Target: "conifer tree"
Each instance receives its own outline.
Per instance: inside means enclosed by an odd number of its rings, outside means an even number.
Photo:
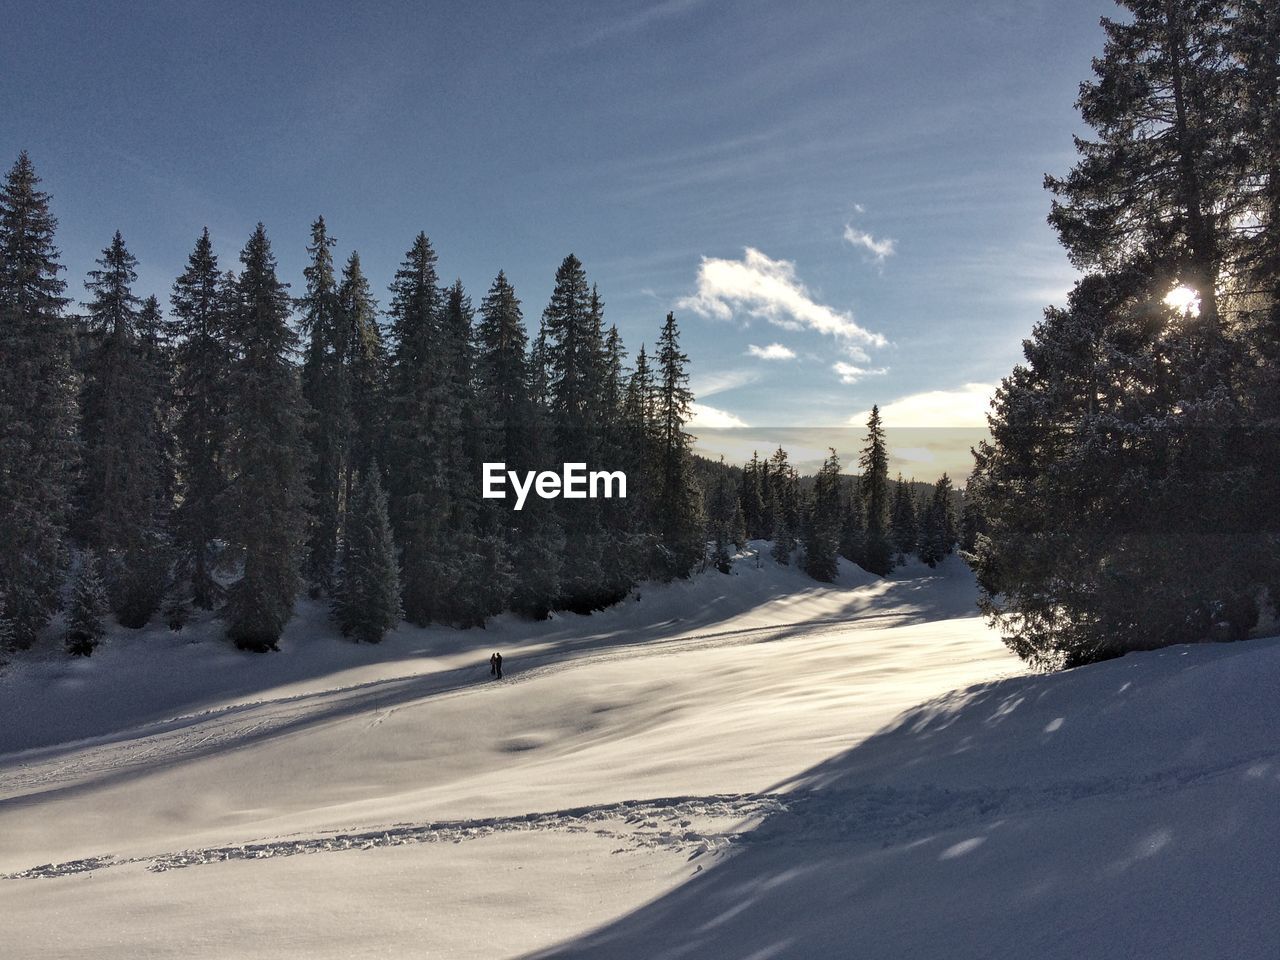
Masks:
[[[646,349],[642,343],[633,369],[627,381],[622,414],[623,458],[620,465],[629,479],[628,500],[633,528],[632,567],[637,577],[648,575],[653,569],[653,557],[657,542],[656,501],[658,490],[657,461],[658,441],[656,407],[656,388]]]
[[[936,483],[923,511],[919,548],[920,559],[933,568],[952,551],[956,538],[956,527],[953,506],[951,502],[952,490],[950,478],[945,473]]]
[[[81,401],[84,454],[81,497],[82,531],[87,542],[99,551],[106,564],[106,583],[111,605],[122,626],[142,627],[160,606],[168,577],[166,548],[162,538],[169,510],[168,453],[156,332],[159,318],[148,318],[150,346],[140,336],[141,301],[132,293],[136,263],[118,230],[85,285],[94,298],[87,304],[89,329],[96,342],[87,356]]]
[[[56,608],[64,567],[63,540],[77,454],[75,380],[71,366],[71,332],[63,313],[67,301],[54,236],[57,223],[26,152],[21,153],[0,187],[0,523],[0,621],[7,622],[14,647],[28,648]]]
[[[863,565],[866,543],[866,523],[865,510],[859,490],[859,484],[856,478],[848,486],[848,490],[843,509],[842,527],[840,537],[840,555],[858,565]]]
[[[562,593],[560,584],[565,538],[556,513],[550,502],[532,498],[520,515],[516,553],[513,565],[517,574],[511,602],[512,610],[535,619],[546,619]],[[528,455],[532,464],[549,462],[553,455],[553,437],[549,417],[549,386],[545,330],[540,329],[529,351],[528,364],[530,383],[531,413],[527,438]]]
[[[664,578],[686,577],[705,556],[704,521],[702,515],[702,490],[692,470],[690,449],[693,438],[683,430],[694,398],[688,386],[687,357],[680,349],[678,327],[673,314],[668,313],[658,341],[657,411],[659,483],[656,505],[658,518],[662,566],[659,572]]]
[[[425,233],[419,233],[391,283],[391,339],[393,344],[388,425],[388,453],[389,509],[396,542],[401,552],[401,586],[406,619],[421,626],[447,616],[444,602],[457,571],[447,542],[450,486],[441,435],[449,423],[449,412],[443,405],[449,382],[448,354],[442,342],[443,302],[436,271],[436,255]]]
[[[1249,493],[1254,461],[1267,444],[1245,442],[1261,391],[1238,389],[1248,369],[1260,369],[1250,320],[1259,318],[1247,266],[1265,232],[1264,170],[1246,145],[1257,125],[1249,119],[1253,96],[1277,70],[1274,61],[1255,74],[1244,68],[1249,5],[1216,0],[1130,1],[1126,21],[1105,20],[1106,46],[1094,63],[1095,79],[1082,85],[1078,106],[1093,134],[1076,142],[1080,157],[1066,177],[1045,179],[1056,197],[1051,218],[1073,263],[1088,274],[1074,287],[1065,309],[1051,308],[1024,346],[1027,361],[1002,382],[991,419],[992,442],[979,446],[974,480],[988,526],[971,553],[982,591],[981,606],[1015,652],[1040,666],[1071,666],[1137,649],[1220,635],[1244,637],[1257,620],[1258,558],[1269,555],[1263,527],[1234,505],[1267,499]],[[1182,309],[1165,302],[1175,284],[1189,288],[1194,300]]]
[[[358,479],[350,508],[346,514],[341,562],[334,604],[334,613],[343,635],[353,637],[357,642],[378,643],[400,620],[401,612],[397,557],[392,535],[385,494],[382,489],[379,472],[375,461]]]
[[[317,218],[311,226],[310,261],[304,272],[307,293],[297,301],[304,333],[308,338],[301,374],[301,389],[307,412],[306,434],[309,450],[309,482],[310,504],[304,578],[314,596],[331,594],[338,546],[351,421],[347,353],[352,339],[344,319],[332,254],[336,240],[328,235],[324,217]]]
[[[106,594],[99,571],[98,560],[92,548],[82,551],[79,568],[73,582],[71,602],[67,615],[67,629],[65,643],[67,652],[75,656],[90,656],[96,648],[105,632],[103,620],[108,608]]]
[[[519,298],[501,270],[482,300],[475,329],[475,386],[477,407],[487,413],[478,430],[480,462],[502,462],[521,472],[536,468],[533,449],[536,411],[532,390],[528,345]],[[548,545],[543,538],[547,510],[530,501],[519,514],[501,501],[482,501],[477,522],[483,540],[495,538],[502,541],[489,574],[491,595],[503,606],[518,604],[523,612],[545,615],[556,595],[555,584],[542,584],[547,558]],[[526,558],[534,567],[525,567]],[[522,601],[512,599],[518,593]]]
[[[206,610],[213,608],[222,595],[214,575],[215,547],[222,525],[221,509],[226,480],[228,377],[231,359],[226,335],[231,304],[206,227],[197,241],[182,275],[174,282],[168,326],[174,361],[174,439],[179,481],[177,506],[171,524],[181,578],[189,582],[191,603]]]
[[[546,353],[549,422],[552,428],[558,462],[597,463],[600,446],[600,400],[605,366],[601,308],[598,297],[592,294],[581,262],[570,253],[558,268],[552,294],[541,321]],[[571,610],[586,612],[603,605],[600,586],[604,577],[603,564],[604,538],[601,531],[600,511],[596,500],[557,500],[559,521],[565,540],[560,580],[560,604]]]
[[[860,489],[865,509],[865,536],[862,565],[867,571],[882,576],[887,575],[893,568],[892,545],[889,538],[889,515],[888,460],[884,431],[877,405],[873,406],[868,422],[868,432],[860,460],[862,471]]]
[[[977,548],[979,536],[984,535],[986,526],[979,500],[978,482],[971,478],[964,488],[961,515],[957,534],[960,549],[964,555],[972,554]]]
[[[765,489],[763,468],[757,451],[753,451],[752,459],[744,466],[741,493],[741,505],[747,536],[752,539],[768,539],[768,533],[764,528],[764,518],[765,512],[764,493]]]
[[[241,563],[240,577],[229,588],[225,611],[229,638],[240,648],[259,652],[276,649],[282,630],[290,618],[301,582],[300,568],[306,533],[306,454],[301,398],[292,358],[298,339],[289,324],[290,302],[286,286],[277,278],[276,265],[264,227],[259,224],[240,255],[242,267],[227,333],[233,359],[228,380],[229,398],[228,484],[224,495],[225,535]]]
[[[445,364],[445,384],[437,408],[438,448],[444,460],[447,506],[445,539],[436,553],[445,579],[455,584],[445,599],[440,615],[445,621],[466,627],[483,625],[485,618],[499,611],[503,593],[493,578],[502,576],[497,544],[478,535],[480,462],[479,455],[480,412],[475,402],[473,347],[473,310],[471,302],[459,279],[445,291],[441,330],[441,347]]]
[[[350,432],[343,482],[344,502],[352,495],[355,476],[366,472],[375,459],[379,458],[384,445],[388,364],[387,352],[377,314],[377,306],[362,268],[358,253],[353,252],[345,265],[339,290],[339,306],[347,340],[346,355],[348,367],[349,413],[348,421]]]
[[[916,552],[919,543],[920,533],[915,501],[910,485],[898,474],[891,510],[890,538],[900,562]]]
[[[780,446],[767,463],[767,482],[770,492],[768,500],[772,517],[772,556],[779,563],[788,564],[796,545],[800,517],[798,483],[797,475],[790,465],[786,451]]]
[[[834,582],[838,573],[838,554],[841,532],[840,462],[835,450],[830,448],[829,454],[816,478],[810,517],[808,522],[804,546],[804,569],[812,578],[825,582]]]

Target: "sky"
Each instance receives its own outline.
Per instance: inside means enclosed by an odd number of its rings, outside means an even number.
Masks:
[[[1061,301],[1075,276],[1048,225],[1044,173],[1064,173],[1073,161],[1074,99],[1103,40],[1098,17],[1116,13],[1106,0],[927,2],[663,0],[659,2],[409,3],[21,3],[1,0],[0,162],[7,166],[25,148],[52,195],[72,295],[83,299],[83,277],[117,228],[140,261],[138,292],[166,297],[201,228],[208,225],[224,266],[232,266],[257,220],[266,223],[285,280],[300,292],[310,222],[322,213],[343,257],[356,248],[380,297],[417,231],[427,231],[439,255],[442,280],[461,279],[477,304],[499,269],[507,271],[535,327],[562,257],[573,251],[583,262],[631,352],[654,339],[668,309],[680,320],[698,404],[695,428],[834,428],[863,423],[872,403],[882,406],[889,426],[958,428],[978,425],[992,388],[1020,358],[1020,344],[1047,304]]]

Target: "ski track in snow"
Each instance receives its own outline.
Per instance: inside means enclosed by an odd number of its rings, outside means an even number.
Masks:
[[[596,834],[624,844],[612,852],[658,848],[690,852],[689,860],[723,850],[741,837],[741,831],[767,817],[785,811],[784,798],[776,795],[741,794],[626,801],[543,813],[419,824],[395,824],[384,828],[293,837],[130,858],[117,858],[109,854],[36,867],[1,876],[5,880],[57,878],[140,862],[155,873],[192,866],[238,860],[251,860],[349,850],[363,850],[416,843],[463,842],[503,832],[547,830]],[[725,825],[723,830],[708,829],[717,822]]]
[[[492,684],[482,666],[452,669],[427,675],[412,674],[279,698],[246,701],[164,720],[70,744],[36,748],[0,756],[0,799],[101,775],[120,773],[144,764],[175,761],[288,730],[328,708],[341,709],[346,702],[361,698],[357,708],[372,715],[368,726],[375,727],[404,705],[430,699],[461,696]],[[857,620],[822,618],[787,624],[709,632],[577,650],[520,656],[518,669],[500,681],[503,685],[518,684],[583,665],[681,653],[689,651],[775,641],[800,633],[808,639],[820,634],[886,626],[912,617],[911,611],[859,616]]]
[[[1275,750],[1212,764],[1179,767],[1135,777],[1063,781],[1036,789],[1018,788],[959,790],[929,786],[907,789],[874,786],[787,794],[732,794],[632,800],[548,812],[417,824],[401,823],[379,828],[301,835],[128,858],[108,854],[43,865],[0,876],[0,880],[49,879],[139,863],[154,873],[233,860],[253,860],[424,843],[465,842],[505,832],[551,830],[607,837],[621,844],[613,854],[652,848],[689,853],[689,861],[707,854],[720,855],[740,844],[788,844],[848,842],[885,846],[980,823],[1090,800],[1167,794],[1170,790],[1236,776],[1239,771],[1280,756]]]

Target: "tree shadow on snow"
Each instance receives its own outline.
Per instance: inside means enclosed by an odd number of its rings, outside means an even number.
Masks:
[[[922,704],[858,746],[772,789],[787,793],[787,809],[752,827],[733,851],[703,870],[701,857],[689,863],[690,878],[667,895],[579,939],[533,955],[540,960],[579,958],[896,958],[1271,958],[1280,955],[1280,923],[1274,905],[1280,882],[1280,742],[1274,695],[1280,687],[1280,641],[1257,641],[1236,645],[1173,648],[1052,675],[985,684]]]

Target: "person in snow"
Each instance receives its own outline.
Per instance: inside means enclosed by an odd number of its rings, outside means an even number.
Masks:
[[[502,666],[503,658],[501,654],[495,651],[494,656],[494,665],[497,679],[502,679]]]
[[[498,653],[494,652],[489,659],[490,671],[491,676],[496,676],[497,668],[496,666]]]

